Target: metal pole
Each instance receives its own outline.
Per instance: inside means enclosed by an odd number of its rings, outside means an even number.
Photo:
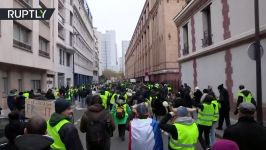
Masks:
[[[262,90],[261,67],[261,63],[260,40],[260,34],[259,17],[259,2],[258,0],[254,0],[254,5],[255,23],[255,44],[256,68],[256,74],[257,92],[257,120],[259,124],[263,125],[263,119],[262,102]]]

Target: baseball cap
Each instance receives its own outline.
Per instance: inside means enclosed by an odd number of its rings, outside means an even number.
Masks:
[[[248,114],[253,114],[256,110],[256,109],[255,105],[251,103],[244,102],[240,104],[238,108],[241,113]]]

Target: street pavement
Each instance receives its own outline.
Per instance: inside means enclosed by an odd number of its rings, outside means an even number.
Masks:
[[[118,130],[116,126],[116,129],[112,138],[111,139],[111,150],[127,150],[128,148],[128,142],[129,142],[128,138],[128,134],[127,130],[125,136],[125,141],[121,141],[119,137],[118,136]],[[84,149],[86,149],[86,138],[85,133],[81,133],[79,129],[80,124],[80,120],[82,116],[85,111],[85,109],[74,110],[74,117],[75,123],[74,123],[79,132],[79,136],[83,145]],[[168,150],[168,138],[167,136],[163,134],[163,136],[164,150]],[[202,149],[198,143],[195,150],[202,150]]]

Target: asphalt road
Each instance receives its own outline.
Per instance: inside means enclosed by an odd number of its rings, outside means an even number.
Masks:
[[[111,150],[127,150],[128,148],[128,133],[126,130],[126,135],[125,141],[121,141],[119,137],[118,136],[118,131],[116,127],[116,129],[114,133],[114,135],[111,139]],[[86,139],[85,134],[81,133],[79,129],[80,123],[80,119],[83,114],[85,111],[85,109],[81,110],[75,110],[74,113],[75,126],[76,126],[79,132],[79,135],[84,148],[85,150],[86,148]],[[164,150],[168,150],[168,138],[167,136],[163,134]],[[202,149],[198,143],[195,150],[202,150]]]

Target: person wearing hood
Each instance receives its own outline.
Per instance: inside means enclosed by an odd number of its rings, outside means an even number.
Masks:
[[[83,149],[79,136],[78,131],[75,127],[70,121],[73,114],[73,111],[69,102],[63,99],[59,99],[55,101],[55,113],[53,113],[47,123],[47,130],[49,135],[54,139],[54,143],[51,146],[52,149],[69,150],[83,150]]]
[[[237,103],[234,114],[237,115],[238,113],[238,106],[243,102],[251,103],[255,105],[256,107],[256,102],[254,98],[253,97],[252,93],[248,90],[246,90],[244,85],[240,85],[239,87],[239,91],[238,96]]]
[[[151,118],[150,117],[149,108],[148,110],[148,105],[144,103],[134,105],[132,110],[136,112],[136,117],[130,122],[129,127],[129,150],[163,150],[163,142],[161,133],[159,125],[157,121]]]
[[[220,93],[218,101],[221,105],[220,104],[221,108],[219,110],[219,114],[218,127],[215,129],[220,130],[224,129],[223,128],[223,123],[225,119],[226,125],[227,127],[230,126],[231,122],[230,124],[230,104],[229,95],[227,89],[226,90],[221,83],[218,87],[219,93]]]
[[[215,116],[215,111],[216,105],[214,104],[212,104],[213,97],[209,95],[206,95],[205,99],[203,100],[202,104],[198,105],[198,113],[197,122],[199,133],[199,141],[201,145],[204,150],[210,148],[210,138],[209,136],[211,128],[215,119],[214,114]],[[204,134],[204,140],[203,137],[203,132]]]
[[[50,150],[50,145],[53,144],[54,140],[50,137],[46,135],[47,125],[46,121],[42,118],[39,116],[35,116],[31,118],[27,124],[25,129],[24,130],[24,135],[16,137],[15,144],[18,150]]]
[[[86,133],[86,142],[87,150],[109,150],[110,148],[111,143],[110,138],[112,134],[115,129],[115,124],[113,119],[111,115],[108,110],[106,110],[102,104],[102,100],[100,96],[99,95],[95,95],[93,96],[92,96],[87,110],[83,115],[81,119],[80,127],[80,131],[83,133],[87,132]]]
[[[199,88],[200,87],[195,87],[195,92],[193,93],[194,99],[197,103],[200,103],[201,98],[203,94]]]
[[[169,150],[183,149],[194,150],[195,150],[195,146],[198,140],[199,132],[197,126],[197,125],[194,120],[189,114],[188,108],[181,106],[177,108],[173,108],[173,112],[168,113],[160,122],[159,125],[161,129],[169,133],[170,137],[168,146]],[[172,124],[167,124],[167,123],[171,118],[175,122]]]

